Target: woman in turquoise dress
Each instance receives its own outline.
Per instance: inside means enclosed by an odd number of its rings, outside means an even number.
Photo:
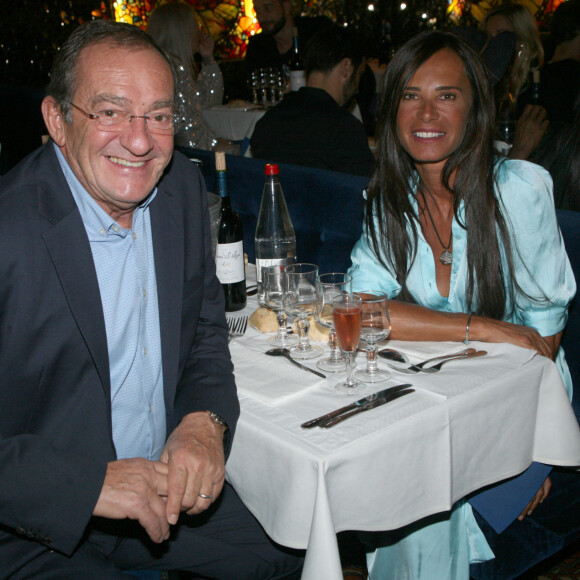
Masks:
[[[373,289],[386,291],[390,297],[391,337],[397,340],[506,342],[533,350],[555,360],[570,396],[571,382],[559,340],[567,320],[567,306],[575,294],[576,286],[556,220],[549,173],[529,162],[499,159],[493,150],[494,122],[493,90],[483,61],[467,44],[452,34],[429,32],[416,36],[397,52],[387,69],[379,117],[379,150],[377,168],[368,191],[364,232],[352,251],[353,290]],[[368,561],[370,580],[469,579],[469,564],[494,557],[466,501],[459,501],[450,512],[433,516],[400,530],[364,536],[369,545]],[[549,492],[550,482],[548,477],[520,517],[532,512]]]

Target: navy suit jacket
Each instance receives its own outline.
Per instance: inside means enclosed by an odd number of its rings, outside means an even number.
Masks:
[[[91,250],[81,217],[60,167],[52,143],[34,152],[0,181],[0,561],[15,564],[48,547],[70,555],[82,539],[102,487],[107,463],[116,459],[111,424],[110,377],[104,318]],[[150,205],[159,307],[164,389],[168,434],[187,413],[211,409],[226,419],[230,428],[224,443],[228,452],[239,412],[231,361],[229,356],[222,289],[216,277],[212,258],[206,190],[199,170],[182,155],[176,152],[158,186],[158,193]]]

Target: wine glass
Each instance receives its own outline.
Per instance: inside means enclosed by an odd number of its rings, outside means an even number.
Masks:
[[[297,337],[288,335],[286,328],[286,318],[283,303],[283,298],[286,281],[284,266],[274,265],[262,269],[263,299],[262,305],[276,312],[279,326],[277,336],[268,338],[268,342],[280,347],[287,347],[292,346],[298,343]]]
[[[318,294],[317,278],[318,274],[318,266],[306,263],[299,263],[285,266],[286,288],[283,300],[286,313],[297,317],[297,324],[300,342],[289,350],[292,357],[301,360],[315,358],[324,351],[320,346],[311,344],[308,337],[309,324],[308,317],[315,314]]]
[[[317,362],[317,367],[328,372],[341,372],[346,370],[346,365],[337,342],[333,316],[333,299],[338,296],[351,293],[351,289],[352,277],[344,273],[330,273],[319,275],[318,279],[319,293],[316,314],[316,320],[323,326],[330,329],[328,341],[330,348],[330,356]]]
[[[360,382],[354,378],[352,371],[352,359],[357,350],[361,334],[362,322],[362,301],[360,297],[355,294],[346,294],[333,299],[333,313],[335,330],[341,350],[346,360],[347,376],[345,382],[337,384],[335,387],[338,392],[349,395],[353,395],[361,393],[367,390],[366,384]]]
[[[386,338],[390,335],[391,327],[388,311],[388,296],[385,292],[372,290],[366,290],[355,294],[361,298],[362,314],[362,339],[366,342],[367,364],[364,370],[359,370],[355,373],[355,377],[359,380],[370,383],[374,383],[384,381],[390,378],[390,373],[378,369],[377,362],[377,347],[376,343]]]

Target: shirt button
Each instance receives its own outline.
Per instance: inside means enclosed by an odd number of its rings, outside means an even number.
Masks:
[[[137,239],[137,235],[136,232],[133,232],[132,236],[135,241]]]
[[[102,235],[106,235],[106,232],[104,228],[101,228],[100,230],[100,234]]]
[[[148,409],[150,414],[152,413],[152,409],[151,405],[148,405]]]
[[[119,227],[116,225],[115,225],[112,227],[113,231],[118,232],[119,232]]]
[[[143,349],[143,355],[147,355],[147,349],[145,346]]]
[[[143,289],[142,292],[143,297],[145,298],[147,294],[147,293],[146,289]]]

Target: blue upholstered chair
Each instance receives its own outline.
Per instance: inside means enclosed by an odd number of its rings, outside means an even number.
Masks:
[[[536,510],[533,515],[525,518],[522,522],[516,520],[501,534],[497,535],[483,519],[477,519],[487,538],[497,558],[485,563],[471,566],[471,576],[477,580],[509,580],[517,577],[572,544],[580,540],[580,472],[556,467],[551,473],[552,487],[550,495]],[[567,327],[563,335],[562,344],[572,376],[574,390],[572,403],[577,418],[580,423],[580,308],[577,297],[571,306]],[[557,216],[567,250],[577,282],[580,282],[580,213],[557,209]]]
[[[361,234],[362,228],[363,204],[362,191],[368,184],[369,178],[287,164],[279,164],[281,182],[297,238],[297,260],[318,264],[321,273],[346,271],[350,264],[350,251]],[[244,232],[244,250],[248,255],[250,262],[254,262],[254,236],[264,183],[264,160],[227,155],[227,164],[229,179],[229,189],[232,206],[242,219]],[[214,153],[195,149],[181,149],[183,153],[202,162],[201,168],[209,191],[214,191],[215,175]]]
[[[130,580],[130,576],[131,576],[140,580],[167,580],[168,576],[167,572],[142,570],[140,571],[128,571],[124,573],[127,575],[127,580]]]

